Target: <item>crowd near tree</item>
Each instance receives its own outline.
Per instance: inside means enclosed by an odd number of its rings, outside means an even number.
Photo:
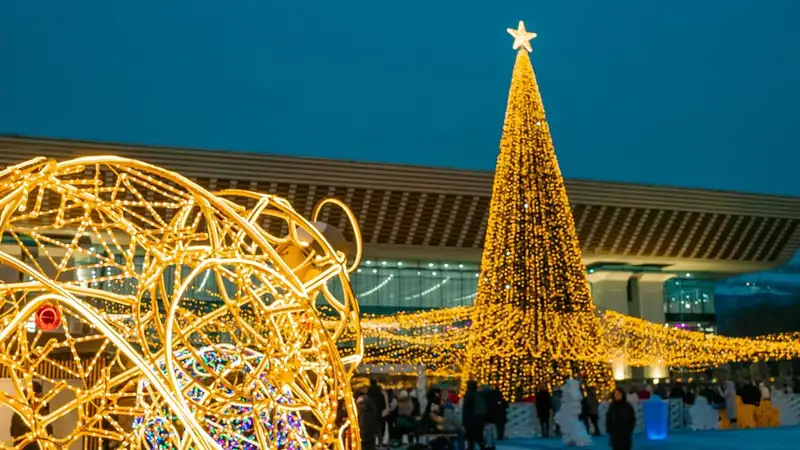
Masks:
[[[369,389],[357,396],[362,445],[364,449],[371,450],[381,446],[397,447],[406,444],[411,448],[430,448],[434,450],[493,450],[496,446],[496,442],[504,439],[507,420],[508,403],[500,391],[487,385],[481,386],[471,380],[463,398],[459,397],[457,389],[432,388],[427,391],[423,408],[417,398],[417,390],[413,388],[396,390],[383,390],[375,380],[371,380]],[[461,406],[461,418],[456,411],[456,406]]]
[[[424,408],[420,405],[416,389],[383,390],[376,380],[371,380],[369,390],[357,396],[363,449],[370,450],[379,447],[397,447],[408,444],[409,449],[454,450],[492,450],[498,441],[504,440],[509,404],[498,389],[469,380],[464,397],[459,397],[457,389],[430,388],[425,396]],[[572,445],[581,445],[582,437],[608,435],[611,450],[630,450],[633,446],[633,434],[637,424],[635,405],[656,396],[663,399],[680,399],[688,406],[699,403],[724,412],[734,429],[737,425],[737,404],[757,406],[772,396],[769,382],[765,380],[736,382],[726,379],[718,383],[632,383],[620,384],[609,397],[600,398],[594,388],[581,388],[578,381],[552,391],[542,384],[533,395],[524,398],[520,395],[516,400],[533,404],[543,438],[555,437],[574,441]],[[599,413],[601,400],[607,400],[609,404],[601,430]],[[800,392],[800,380],[781,387],[787,392]],[[461,410],[460,418],[456,411],[459,405]],[[564,414],[571,415],[565,421]]]

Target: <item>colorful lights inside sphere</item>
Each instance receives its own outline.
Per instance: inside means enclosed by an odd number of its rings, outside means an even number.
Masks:
[[[216,344],[193,352],[185,349],[173,353],[174,368],[173,372],[178,383],[177,389],[185,393],[191,407],[205,411],[205,422],[212,437],[224,449],[260,449],[256,434],[263,433],[278,449],[302,449],[311,447],[300,413],[295,411],[290,389],[286,387],[280,389],[268,382],[267,372],[269,367],[262,354],[248,349],[241,350],[229,344]],[[153,417],[138,418],[135,423],[135,430],[147,445],[157,448],[169,441],[170,428],[179,425],[177,419],[169,417],[167,411],[163,409]],[[225,387],[226,381],[235,380],[244,380],[248,388],[243,391],[252,393],[251,398],[236,396],[233,390]],[[145,398],[150,394],[149,383],[141,380],[139,388],[140,395]],[[158,369],[167,375],[169,363],[163,358],[158,361]],[[259,411],[254,410],[253,405],[264,405],[265,401],[270,406]]]

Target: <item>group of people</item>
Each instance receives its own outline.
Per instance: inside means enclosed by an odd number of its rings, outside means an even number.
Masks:
[[[635,410],[622,389],[616,388],[612,395],[608,411],[605,417],[605,429],[609,436],[612,449],[617,450],[626,450],[632,447],[632,436],[636,426],[636,417]],[[550,437],[551,418],[561,410],[563,394],[562,389],[555,389],[552,393],[544,386],[540,386],[533,397],[525,400],[534,403],[541,430],[541,436],[545,438]],[[584,426],[588,435],[601,436],[601,430],[599,424],[599,409],[600,403],[595,388],[586,388],[580,403],[580,412],[577,418]],[[555,436],[561,436],[561,431],[558,421],[555,421]]]
[[[476,446],[482,450],[494,448],[495,441],[504,439],[508,404],[499,390],[470,381],[463,399],[459,399],[456,392],[434,388],[429,390],[422,410],[414,390],[385,391],[372,379],[369,390],[358,397],[363,448],[370,450],[381,444],[399,445],[406,437],[409,444],[417,443],[420,435],[435,437],[429,444],[434,450],[473,450]],[[666,399],[680,399],[691,406],[698,396],[706,397],[709,405],[726,412],[732,426],[736,427],[737,417],[736,408],[737,396],[742,404],[758,406],[761,401],[770,399],[770,388],[763,382],[755,383],[747,382],[737,385],[730,380],[718,385],[684,385],[680,383],[619,387],[613,391],[604,424],[613,450],[627,450],[632,448],[636,420],[635,405],[654,396]],[[534,402],[542,437],[561,436],[561,431],[557,419],[551,434],[552,419],[561,410],[563,393],[561,389],[549,390],[542,385],[533,395],[522,401]],[[600,400],[594,388],[585,388],[577,419],[585,427],[587,435],[601,436],[599,416]],[[462,412],[461,419],[456,415],[455,407],[460,404]],[[383,442],[388,430],[389,442]]]
[[[551,419],[560,410],[561,406],[563,393],[561,389],[555,389],[552,394],[544,386],[540,386],[533,397],[525,400],[535,403],[536,410],[542,437],[550,437]],[[588,388],[581,402],[581,412],[579,418],[586,428],[587,432],[596,436],[600,436],[599,419],[599,408],[600,402],[594,389]],[[561,436],[561,431],[559,426],[556,422],[554,432],[555,436]]]
[[[508,404],[499,390],[470,381],[463,399],[459,399],[456,392],[435,388],[428,390],[423,409],[414,389],[393,391],[382,389],[376,380],[371,380],[369,389],[357,396],[362,445],[365,450],[372,450],[381,445],[399,446],[405,440],[412,446],[418,443],[421,435],[429,438],[428,445],[435,450],[490,450],[495,447],[497,441],[504,439]],[[632,447],[632,437],[636,424],[635,411],[622,389],[615,389],[608,412],[605,417],[605,427],[614,450],[626,450]],[[552,415],[560,410],[562,393],[558,388],[552,393],[542,386],[532,398],[525,400],[534,402],[544,438],[550,436],[550,424]],[[580,414],[577,418],[590,434],[600,436],[599,417],[600,401],[594,389],[588,387],[581,403]],[[461,420],[457,416],[455,406],[461,404]],[[559,427],[556,423],[555,434],[560,435]]]
[[[480,387],[474,382],[469,382],[463,400],[456,392],[438,388],[429,389],[423,404],[418,400],[415,389],[383,390],[376,380],[371,380],[368,390],[357,395],[357,400],[362,446],[365,450],[373,450],[379,445],[399,446],[405,441],[412,445],[419,443],[420,436],[426,437],[428,446],[436,450],[488,450],[494,449],[495,441],[504,439],[508,405],[499,390],[484,386]],[[459,404],[462,410],[460,419],[455,409]]]
[[[673,384],[659,384],[654,387],[645,384],[642,388],[633,387],[629,389],[628,398],[629,402],[634,403],[648,399],[654,395],[664,399],[680,399],[688,406],[694,405],[698,396],[704,397],[709,405],[716,409],[724,411],[730,422],[732,427],[736,427],[738,415],[737,406],[737,396],[743,405],[759,406],[762,400],[770,400],[771,394],[770,388],[765,381],[744,381],[737,383],[731,380],[727,380],[717,385],[711,384],[699,384],[691,383],[685,387],[680,381]]]

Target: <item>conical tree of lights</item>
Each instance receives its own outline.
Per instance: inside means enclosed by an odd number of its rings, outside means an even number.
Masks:
[[[499,387],[508,398],[529,394],[542,384],[552,388],[571,378],[579,378],[587,385],[606,389],[611,381],[611,373],[602,344],[599,319],[592,301],[570,205],[555,153],[542,101],[529,56],[530,40],[536,35],[525,30],[521,21],[518,30],[508,29],[515,39],[514,48],[518,50],[513,73],[495,176],[477,296],[471,325],[464,378]]]

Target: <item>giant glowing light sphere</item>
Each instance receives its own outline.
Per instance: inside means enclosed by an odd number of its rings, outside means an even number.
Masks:
[[[68,448],[82,440],[112,441],[124,448],[222,449],[226,448],[359,449],[357,421],[349,381],[363,354],[358,308],[348,278],[361,259],[360,233],[351,211],[337,199],[320,200],[309,219],[300,216],[284,198],[236,189],[212,193],[174,172],[138,161],[102,155],[61,162],[39,158],[0,171],[0,268],[17,273],[0,283],[0,368],[13,383],[13,389],[0,397],[0,405],[19,415],[30,430],[15,443],[19,450],[35,440],[45,448]],[[322,209],[337,207],[351,223],[355,252],[348,255],[339,233],[316,224]],[[37,381],[47,386],[43,399],[34,392]],[[38,329],[30,334],[26,323],[34,315]],[[334,295],[329,286],[336,283],[344,294]],[[58,421],[72,414],[80,419]],[[46,400],[50,410],[39,407]]]

